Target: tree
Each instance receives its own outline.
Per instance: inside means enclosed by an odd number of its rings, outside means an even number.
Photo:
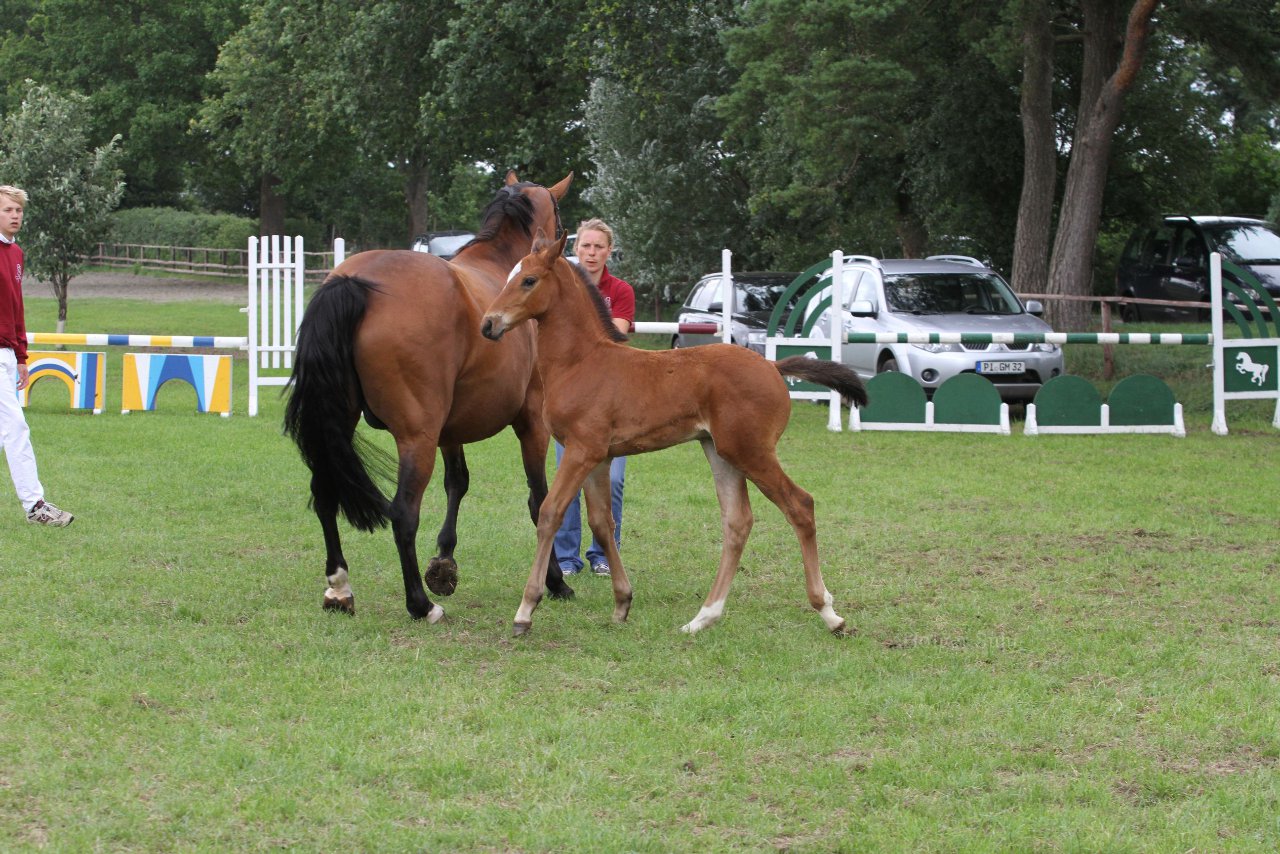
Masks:
[[[5,133],[0,136],[0,174],[29,193],[30,202],[23,240],[29,273],[48,280],[58,301],[57,332],[65,332],[69,280],[83,268],[83,259],[90,254],[107,229],[107,215],[118,205],[124,189],[119,162],[118,137],[101,146],[91,148],[87,141],[89,117],[88,99],[81,95],[63,95],[28,81],[26,95],[18,112],[4,118]]]
[[[724,146],[724,124],[715,111],[715,98],[725,92],[730,78],[720,43],[720,32],[733,17],[736,1],[692,1],[629,7],[594,19],[602,22],[593,56],[592,81],[585,114],[594,175],[587,199],[618,232],[626,275],[642,294],[649,292],[659,299],[672,284],[679,286],[720,265],[719,250],[729,246],[742,258],[752,256],[740,225],[747,219],[745,183]]]
[[[191,183],[198,184],[207,171],[202,141],[187,132],[204,94],[204,74],[213,67],[218,45],[232,32],[243,16],[241,0],[189,0],[179,3],[151,0],[2,0],[0,10],[8,33],[0,43],[0,67],[22,69],[22,75],[62,91],[78,91],[90,97],[88,139],[96,145],[121,135],[121,166],[129,177],[124,204],[130,206],[181,204]],[[22,92],[14,91],[14,106]]]
[[[1083,51],[1079,106],[1057,229],[1053,244],[1046,293],[1067,296],[1089,296],[1092,292],[1093,253],[1099,226],[1112,141],[1122,115],[1125,96],[1133,88],[1142,65],[1157,0],[1135,0],[1122,27],[1119,23],[1119,13],[1123,11],[1115,0],[1082,0],[1083,20]],[[1056,329],[1071,331],[1088,329],[1092,312],[1088,303],[1075,301],[1049,301],[1045,317]]]

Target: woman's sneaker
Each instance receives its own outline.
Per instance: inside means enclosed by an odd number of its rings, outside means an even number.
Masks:
[[[74,515],[59,508],[44,500],[39,500],[27,514],[27,519],[29,523],[60,527],[64,527],[70,524],[75,519]]]

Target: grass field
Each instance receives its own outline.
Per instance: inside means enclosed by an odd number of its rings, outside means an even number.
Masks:
[[[280,401],[269,391],[260,418],[245,417],[244,362],[238,359],[235,417],[194,414],[194,392],[166,386],[157,412],[118,415],[118,362],[109,367],[106,414],[69,414],[62,389],[39,387],[29,416],[48,495],[79,516],[65,531],[26,526],[13,499],[0,519],[0,588],[8,653],[0,671],[0,850],[103,851],[905,851],[1274,851],[1280,844],[1280,552],[1277,548],[1280,438],[1265,407],[1232,406],[1229,438],[1208,432],[1206,352],[1128,349],[1121,370],[1159,360],[1186,409],[1188,436],[1039,437],[827,432],[825,409],[797,404],[779,453],[793,477],[816,496],[825,579],[856,637],[832,638],[805,602],[796,541],[776,510],[753,492],[757,521],[723,621],[692,639],[680,633],[709,589],[719,549],[718,513],[707,465],[695,445],[630,460],[622,551],[637,592],[629,624],[613,626],[607,581],[578,577],[575,601],[544,603],[528,638],[509,638],[534,542],[514,440],[509,433],[468,449],[473,484],[460,520],[460,586],[439,626],[409,621],[390,534],[345,534],[359,611],[354,618],[321,612],[323,545],[306,501],[307,472],[280,431]],[[240,335],[245,321],[233,306],[73,299],[71,331]],[[429,488],[420,542],[427,553],[441,513],[441,488]],[[29,328],[52,329],[52,301],[28,301]],[[1092,355],[1070,353],[1087,372]]]

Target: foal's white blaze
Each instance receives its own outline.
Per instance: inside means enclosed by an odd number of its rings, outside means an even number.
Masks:
[[[506,282],[509,283],[522,271],[522,262],[517,262],[507,277]]]
[[[693,634],[714,624],[722,615],[725,603],[723,599],[708,605],[703,606],[693,620],[680,628],[684,632]]]
[[[324,597],[326,601],[339,601],[353,598],[353,591],[349,583],[348,573],[345,567],[340,567],[332,574],[327,577],[329,587],[325,592]]]

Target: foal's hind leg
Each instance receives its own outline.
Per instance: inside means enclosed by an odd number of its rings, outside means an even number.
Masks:
[[[705,439],[700,443],[712,469],[717,495],[721,509],[723,542],[720,563],[713,585],[701,609],[692,621],[682,627],[682,631],[692,634],[710,626],[721,617],[731,584],[753,524],[753,520],[744,474],[719,456],[711,439]]]
[[[430,591],[442,596],[448,596],[455,592],[458,580],[457,566],[454,556],[457,540],[457,520],[461,502],[469,487],[469,472],[466,462],[463,446],[440,447],[444,470],[444,487],[446,498],[446,511],[443,523],[437,537],[437,554],[429,562],[424,574],[424,581]]]
[[[313,475],[312,480],[313,507],[321,526],[326,549],[326,562],[325,573],[328,586],[325,591],[322,606],[326,610],[339,610],[353,615],[355,611],[353,592],[349,582],[348,567],[341,549],[341,543],[337,523],[338,502],[329,489],[320,483],[317,477]]]
[[[800,542],[805,572],[807,597],[812,607],[817,610],[829,630],[835,634],[846,634],[845,622],[833,609],[833,599],[826,587],[819,567],[813,497],[793,482],[782,469],[772,449],[754,455],[752,470],[746,474],[768,499],[778,506],[794,529]]]
[[[392,521],[393,534],[400,560],[406,596],[406,608],[414,619],[426,618],[431,623],[438,622],[444,615],[443,608],[431,602],[423,587],[417,564],[416,542],[422,496],[434,469],[436,449],[433,442],[398,442],[400,459],[397,492],[387,508],[387,516]]]

